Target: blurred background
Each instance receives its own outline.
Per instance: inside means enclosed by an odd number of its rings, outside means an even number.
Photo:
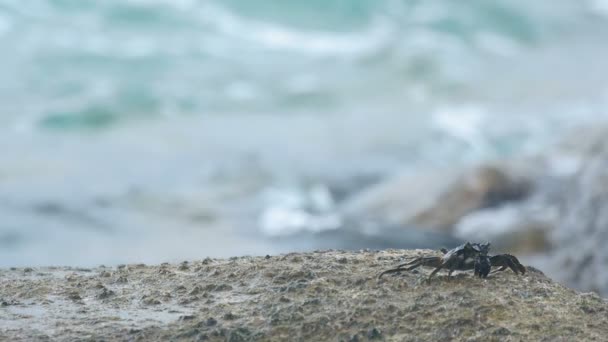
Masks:
[[[608,181],[603,123],[608,117],[608,0],[541,1],[359,0],[262,1],[220,0],[0,0],[0,266],[81,265],[176,261],[195,258],[266,254],[324,248],[433,248],[453,246],[464,240],[491,240],[497,250],[508,250],[570,285],[606,293],[608,277],[600,274],[607,262],[608,218],[602,216]]]

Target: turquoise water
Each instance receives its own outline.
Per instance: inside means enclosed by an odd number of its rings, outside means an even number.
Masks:
[[[348,0],[320,1],[77,0],[0,0],[0,209],[0,265],[74,263],[88,264],[136,261],[156,262],[170,259],[255,253],[287,249],[263,238],[258,219],[267,207],[287,198],[299,198],[311,188],[340,189],[349,196],[364,185],[405,169],[451,166],[536,152],[575,126],[605,120],[608,113],[607,49],[608,9],[607,1],[428,1]]]

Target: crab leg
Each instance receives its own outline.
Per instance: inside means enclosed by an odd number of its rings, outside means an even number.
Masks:
[[[492,266],[500,266],[502,267],[494,272],[503,271],[508,267],[516,274],[525,274],[526,268],[521,264],[517,258],[512,255],[508,254],[503,254],[499,255],[495,255],[490,258]]]
[[[499,269],[498,269],[491,271],[490,275],[491,274],[492,274],[506,270],[509,267],[507,266],[503,266]]]
[[[406,263],[401,264],[394,268],[383,272],[377,278],[381,278],[384,274],[395,273],[403,271],[409,271],[421,266],[437,267],[441,262],[441,257],[420,257]]]
[[[445,266],[443,264],[434,269],[432,273],[431,273],[427,279],[428,282],[430,282],[431,278],[437,273]]]

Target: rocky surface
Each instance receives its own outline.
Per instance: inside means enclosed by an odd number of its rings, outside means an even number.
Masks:
[[[399,341],[455,340],[472,341],[500,341],[543,340],[583,341],[604,340],[608,334],[608,302],[592,293],[579,293],[554,282],[532,267],[523,277],[509,271],[495,274],[484,280],[474,278],[470,273],[460,273],[448,280],[443,273],[428,284],[425,280],[430,270],[425,269],[377,279],[378,273],[399,263],[406,257],[437,253],[429,250],[386,250],[351,252],[330,251],[273,256],[214,259],[156,266],[126,265],[90,269],[52,268],[0,270],[0,340],[20,341],[73,340],[118,340],[141,341],[168,340],[201,341],[296,341],[300,340],[361,341],[376,340]]]

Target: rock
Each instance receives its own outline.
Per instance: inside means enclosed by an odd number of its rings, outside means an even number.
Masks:
[[[372,186],[352,196],[341,204],[340,210],[344,216],[355,218],[367,218],[376,219],[392,224],[405,223],[410,221],[416,216],[434,205],[440,196],[451,183],[456,179],[453,170],[427,170],[423,172],[406,172]]]
[[[595,150],[595,155],[588,160],[578,175],[574,178],[568,191],[569,197],[564,209],[564,214],[552,237],[552,242],[555,246],[553,252],[545,261],[551,273],[571,286],[587,291],[595,291],[605,296],[608,295],[608,251],[605,247],[608,240],[608,186],[608,143],[598,144]]]
[[[101,300],[106,299],[115,295],[115,292],[106,288],[107,287],[102,286],[101,291],[101,292],[96,295],[96,298]]]
[[[407,224],[412,224],[419,227],[428,227],[445,230],[449,230],[465,216],[476,210],[496,207],[510,201],[517,201],[527,197],[531,190],[531,181],[527,179],[510,174],[504,169],[490,165],[483,165],[466,172],[447,187],[439,196],[432,206],[415,215]]]
[[[463,217],[456,225],[454,229],[454,235],[464,240],[481,241],[491,241],[493,251],[507,251],[512,254],[531,254],[550,251],[551,247],[550,234],[557,223],[559,215],[549,208],[545,207],[545,211],[536,210],[529,213],[529,202],[517,204],[510,204],[497,208],[493,208],[476,211]]]
[[[438,230],[449,231],[465,216],[479,209],[497,207],[505,203],[521,200],[529,195],[533,184],[529,174],[515,168],[489,164],[475,167],[463,171],[459,174],[453,170],[426,172],[404,175],[376,186],[344,204],[343,210],[346,215],[353,217],[375,217],[388,223],[406,226],[423,227]]]
[[[158,276],[159,266],[140,268],[126,268],[122,271],[131,281],[119,285],[120,295],[113,295],[110,300],[90,300],[98,291],[99,278],[92,276],[79,279],[84,304],[68,300],[44,301],[58,293],[71,294],[75,283],[65,278],[66,268],[42,269],[37,274],[25,274],[19,270],[1,270],[2,300],[8,302],[14,298],[27,298],[28,307],[3,306],[0,315],[0,325],[12,327],[1,332],[5,340],[35,340],[40,336],[48,336],[48,340],[96,340],[249,341],[316,340],[320,341],[417,340],[570,340],[574,341],[603,340],[608,336],[608,302],[594,293],[579,293],[556,283],[531,267],[523,277],[508,271],[493,274],[484,280],[475,278],[471,272],[457,273],[450,281],[442,271],[429,284],[425,280],[431,270],[426,268],[377,279],[378,273],[399,264],[404,258],[437,252],[428,250],[386,250],[353,252],[325,251],[292,254],[270,258],[255,257],[243,263],[216,259],[213,267],[221,271],[215,276],[196,276],[189,272],[177,272],[171,277]],[[232,290],[208,292],[214,299],[182,302],[191,288],[202,295],[206,289],[230,283]],[[285,288],[296,284],[307,284],[287,294]],[[45,315],[12,314],[17,313],[45,311]],[[268,277],[260,273],[259,266],[276,276]],[[180,265],[166,265],[161,268],[175,269]],[[293,263],[293,257],[299,257],[301,262]],[[337,263],[345,258],[348,263]]]

